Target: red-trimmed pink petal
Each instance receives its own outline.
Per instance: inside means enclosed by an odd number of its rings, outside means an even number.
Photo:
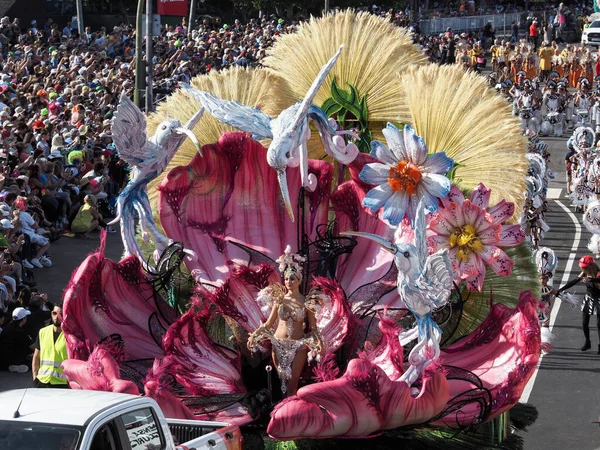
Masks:
[[[319,312],[316,315],[317,325],[325,346],[324,353],[332,353],[339,349],[348,335],[351,335],[354,330],[355,324],[355,318],[351,311],[343,290],[337,281],[323,277],[316,277],[311,284],[310,289],[318,289],[326,296],[321,300],[325,302]]]
[[[472,225],[476,224],[479,218],[479,216],[484,214],[483,210],[479,206],[475,205],[469,200],[465,200],[462,205],[462,210],[464,219],[464,223]]]
[[[228,238],[233,237],[236,241],[259,251],[274,260],[281,255],[288,244],[298,242],[298,224],[291,221],[282,203],[276,172],[266,162],[266,149],[243,133],[224,133],[216,144],[203,146],[203,156],[196,155],[187,166],[174,168],[160,185],[159,208],[160,219],[166,235],[176,241],[181,241],[185,247],[195,251],[198,256],[197,261],[186,258],[185,263],[198,282],[219,285],[229,273],[229,261],[247,262],[250,258],[244,251],[231,243]],[[332,166],[326,162],[309,160],[309,172],[317,177],[317,189],[313,192],[305,191],[305,218],[297,213],[298,194],[301,184],[299,168],[287,168],[287,178],[292,207],[296,214],[296,221],[304,219],[303,228],[311,239],[316,239],[316,226],[327,222],[332,171]]]
[[[466,285],[468,290],[475,291],[481,291],[482,289],[485,276],[486,268],[484,262],[481,257],[475,253],[471,253],[471,259],[474,270],[472,275],[465,279]]]
[[[501,200],[501,201],[492,207],[488,208],[487,211],[493,218],[494,222],[501,223],[513,216],[514,212],[514,203],[510,202],[506,202],[505,200]]]
[[[336,277],[347,296],[354,313],[375,301],[380,309],[385,306],[394,307],[399,307],[403,306],[396,288],[397,277],[392,255],[383,249],[376,243],[368,239],[359,239],[351,254],[340,255]],[[364,190],[354,181],[348,181],[339,186],[331,196],[331,202],[336,215],[339,232],[348,231],[358,231],[377,234],[393,242],[394,230],[381,220],[366,211],[361,204],[365,194]],[[364,296],[364,286],[372,286],[378,284],[376,298],[371,294]],[[364,267],[369,267],[369,271],[365,271]]]
[[[491,189],[486,188],[481,182],[473,191],[470,197],[470,201],[474,204],[483,209],[486,209],[488,206],[491,193]]]
[[[485,245],[497,245],[500,239],[500,233],[502,229],[502,225],[498,223],[494,223],[487,228],[482,231],[477,229],[477,235],[481,241]]]
[[[206,396],[228,393],[244,393],[246,390],[242,382],[238,361],[232,360],[235,355],[226,353],[224,349],[218,348],[212,341],[205,330],[209,317],[209,309],[204,304],[193,304],[188,311],[175,322],[169,329],[164,339],[165,357],[162,363],[163,370],[171,375],[182,385],[195,395]]]
[[[500,234],[500,239],[497,245],[504,247],[511,246],[515,246],[523,242],[525,238],[525,235],[520,225],[503,225]]]
[[[457,343],[443,349],[440,358],[441,364],[460,367],[477,375],[492,396],[492,409],[490,418],[494,418],[517,403],[527,383],[536,369],[540,354],[541,341],[536,307],[537,301],[529,291],[520,294],[518,306],[513,309],[501,304],[494,304],[485,320],[478,329]],[[472,403],[434,423],[437,425],[444,425],[454,427],[458,424],[466,426],[476,424],[480,413],[479,408]],[[461,380],[449,380],[451,397],[461,394],[467,389],[476,387],[467,385]]]
[[[448,236],[458,227],[452,224],[447,219],[445,214],[446,208],[440,208],[437,213],[433,214],[429,223],[429,230],[439,235]]]
[[[171,321],[176,319],[174,312],[163,299],[156,295],[141,269],[139,261],[134,257],[129,257],[118,263],[106,259],[103,254],[103,245],[97,253],[89,255],[74,273],[64,294],[63,327],[70,359],[86,360],[98,342],[112,335],[118,335],[124,344],[124,351],[128,360],[145,359],[152,359],[163,356],[163,350],[160,344],[163,336]]]
[[[497,246],[493,245],[484,245],[482,249],[479,253],[480,257],[485,261],[485,263],[489,265],[499,257],[501,256],[500,250]]]
[[[448,384],[442,372],[435,372],[431,377],[424,380],[420,395],[412,397],[408,385],[402,381],[392,382],[382,369],[363,359],[353,359],[349,363],[345,374],[340,379],[306,386],[300,389],[296,396],[287,399],[276,406],[272,413],[267,433],[274,438],[283,440],[298,439],[309,436],[319,438],[346,437],[365,437],[380,431],[423,422],[439,413],[448,401]]]
[[[507,276],[511,274],[514,263],[506,253],[500,249],[498,249],[499,254],[497,258],[493,262],[488,265],[494,270],[497,275],[502,276]]]
[[[464,200],[464,195],[460,189],[455,185],[452,185],[450,191],[447,196],[441,199],[442,204],[445,208],[450,202],[454,202],[459,204],[461,206]]]
[[[447,236],[436,235],[432,235],[427,237],[428,246],[430,247],[430,251],[433,253],[437,252],[437,251],[445,248],[449,248],[449,237]]]
[[[454,228],[460,228],[465,224],[463,215],[462,210],[462,205],[455,203],[450,203],[441,213],[447,222]]]
[[[74,384],[74,388],[80,389],[124,393],[135,395],[140,395],[139,389],[133,382],[120,379],[120,375],[119,366],[117,362],[112,356],[109,350],[101,345],[97,345],[91,353],[87,361],[72,359],[65,360],[61,365],[68,380]]]
[[[358,353],[359,357],[368,361],[381,368],[392,381],[397,381],[404,372],[403,366],[404,352],[399,340],[401,329],[399,325],[394,321],[381,316],[378,327],[382,333],[382,337],[377,346],[373,347],[369,341],[365,342],[365,346],[364,351]]]

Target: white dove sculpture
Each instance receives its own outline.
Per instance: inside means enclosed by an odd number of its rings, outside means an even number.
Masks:
[[[344,134],[358,137],[353,131],[338,131],[328,120],[323,111],[312,103],[318,91],[336,62],[343,48],[343,44],[336,53],[320,71],[303,100],[282,111],[277,117],[272,118],[258,109],[232,101],[223,100],[207,92],[198,90],[182,83],[182,88],[196,99],[218,120],[240,130],[250,133],[254,139],[273,139],[267,151],[267,163],[276,170],[284,203],[292,221],[294,220],[287,183],[286,170],[288,166],[293,167],[300,165],[302,185],[312,191],[316,188],[316,178],[308,173],[308,152],[306,143],[310,137],[309,118],[315,122],[325,149],[328,154],[343,164],[348,164],[354,160],[360,151],[354,143],[345,144],[343,138],[333,139]]]
[[[186,137],[190,138],[201,155],[201,148],[192,130],[201,118],[204,109],[199,110],[182,128],[179,120],[165,120],[159,124],[153,136],[148,139],[146,135],[146,119],[140,109],[123,93],[112,121],[112,135],[120,158],[127,162],[131,169],[129,182],[117,199],[117,216],[110,224],[121,222],[120,228],[126,256],[135,254],[144,265],[145,261],[135,237],[135,212],[139,216],[143,239],[147,241],[149,232],[156,245],[156,254],[160,253],[170,244],[170,240],[162,234],[154,221],[152,211],[146,190],[147,184],[164,170]]]
[[[410,366],[400,378],[410,386],[414,383],[425,368],[439,357],[440,351],[441,330],[432,319],[432,311],[436,310],[445,305],[449,298],[453,284],[453,274],[446,248],[428,256],[428,248],[426,240],[426,226],[424,205],[420,202],[417,211],[414,226],[415,244],[400,242],[398,230],[396,230],[394,243],[388,241],[380,236],[368,233],[354,232],[345,232],[341,234],[367,238],[376,242],[383,248],[394,255],[394,261],[398,269],[397,289],[403,302],[415,317],[416,325],[413,329],[401,334],[399,342],[403,345],[417,337],[418,341],[411,351],[408,360]]]

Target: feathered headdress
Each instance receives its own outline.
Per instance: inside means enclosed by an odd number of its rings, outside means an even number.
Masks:
[[[287,245],[283,255],[280,256],[276,261],[279,265],[279,270],[283,276],[287,271],[291,271],[296,274],[298,278],[302,279],[304,262],[306,261],[306,258],[297,254],[291,252],[291,245]]]

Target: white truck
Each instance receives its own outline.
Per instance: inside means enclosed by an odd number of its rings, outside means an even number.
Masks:
[[[225,423],[188,420],[166,419],[156,402],[152,398],[123,394],[93,391],[58,389],[20,389],[0,393],[0,449],[23,450],[242,450],[242,437],[239,427]]]

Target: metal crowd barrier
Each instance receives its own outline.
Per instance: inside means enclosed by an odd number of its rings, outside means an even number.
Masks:
[[[511,26],[513,21],[519,22],[521,19],[521,13],[511,13],[507,14],[482,15],[476,16],[454,17],[421,20],[420,23],[421,34],[430,35],[444,33],[449,26],[455,33],[475,31],[481,30],[489,21],[492,22],[493,27],[498,35],[510,36],[512,32]]]

